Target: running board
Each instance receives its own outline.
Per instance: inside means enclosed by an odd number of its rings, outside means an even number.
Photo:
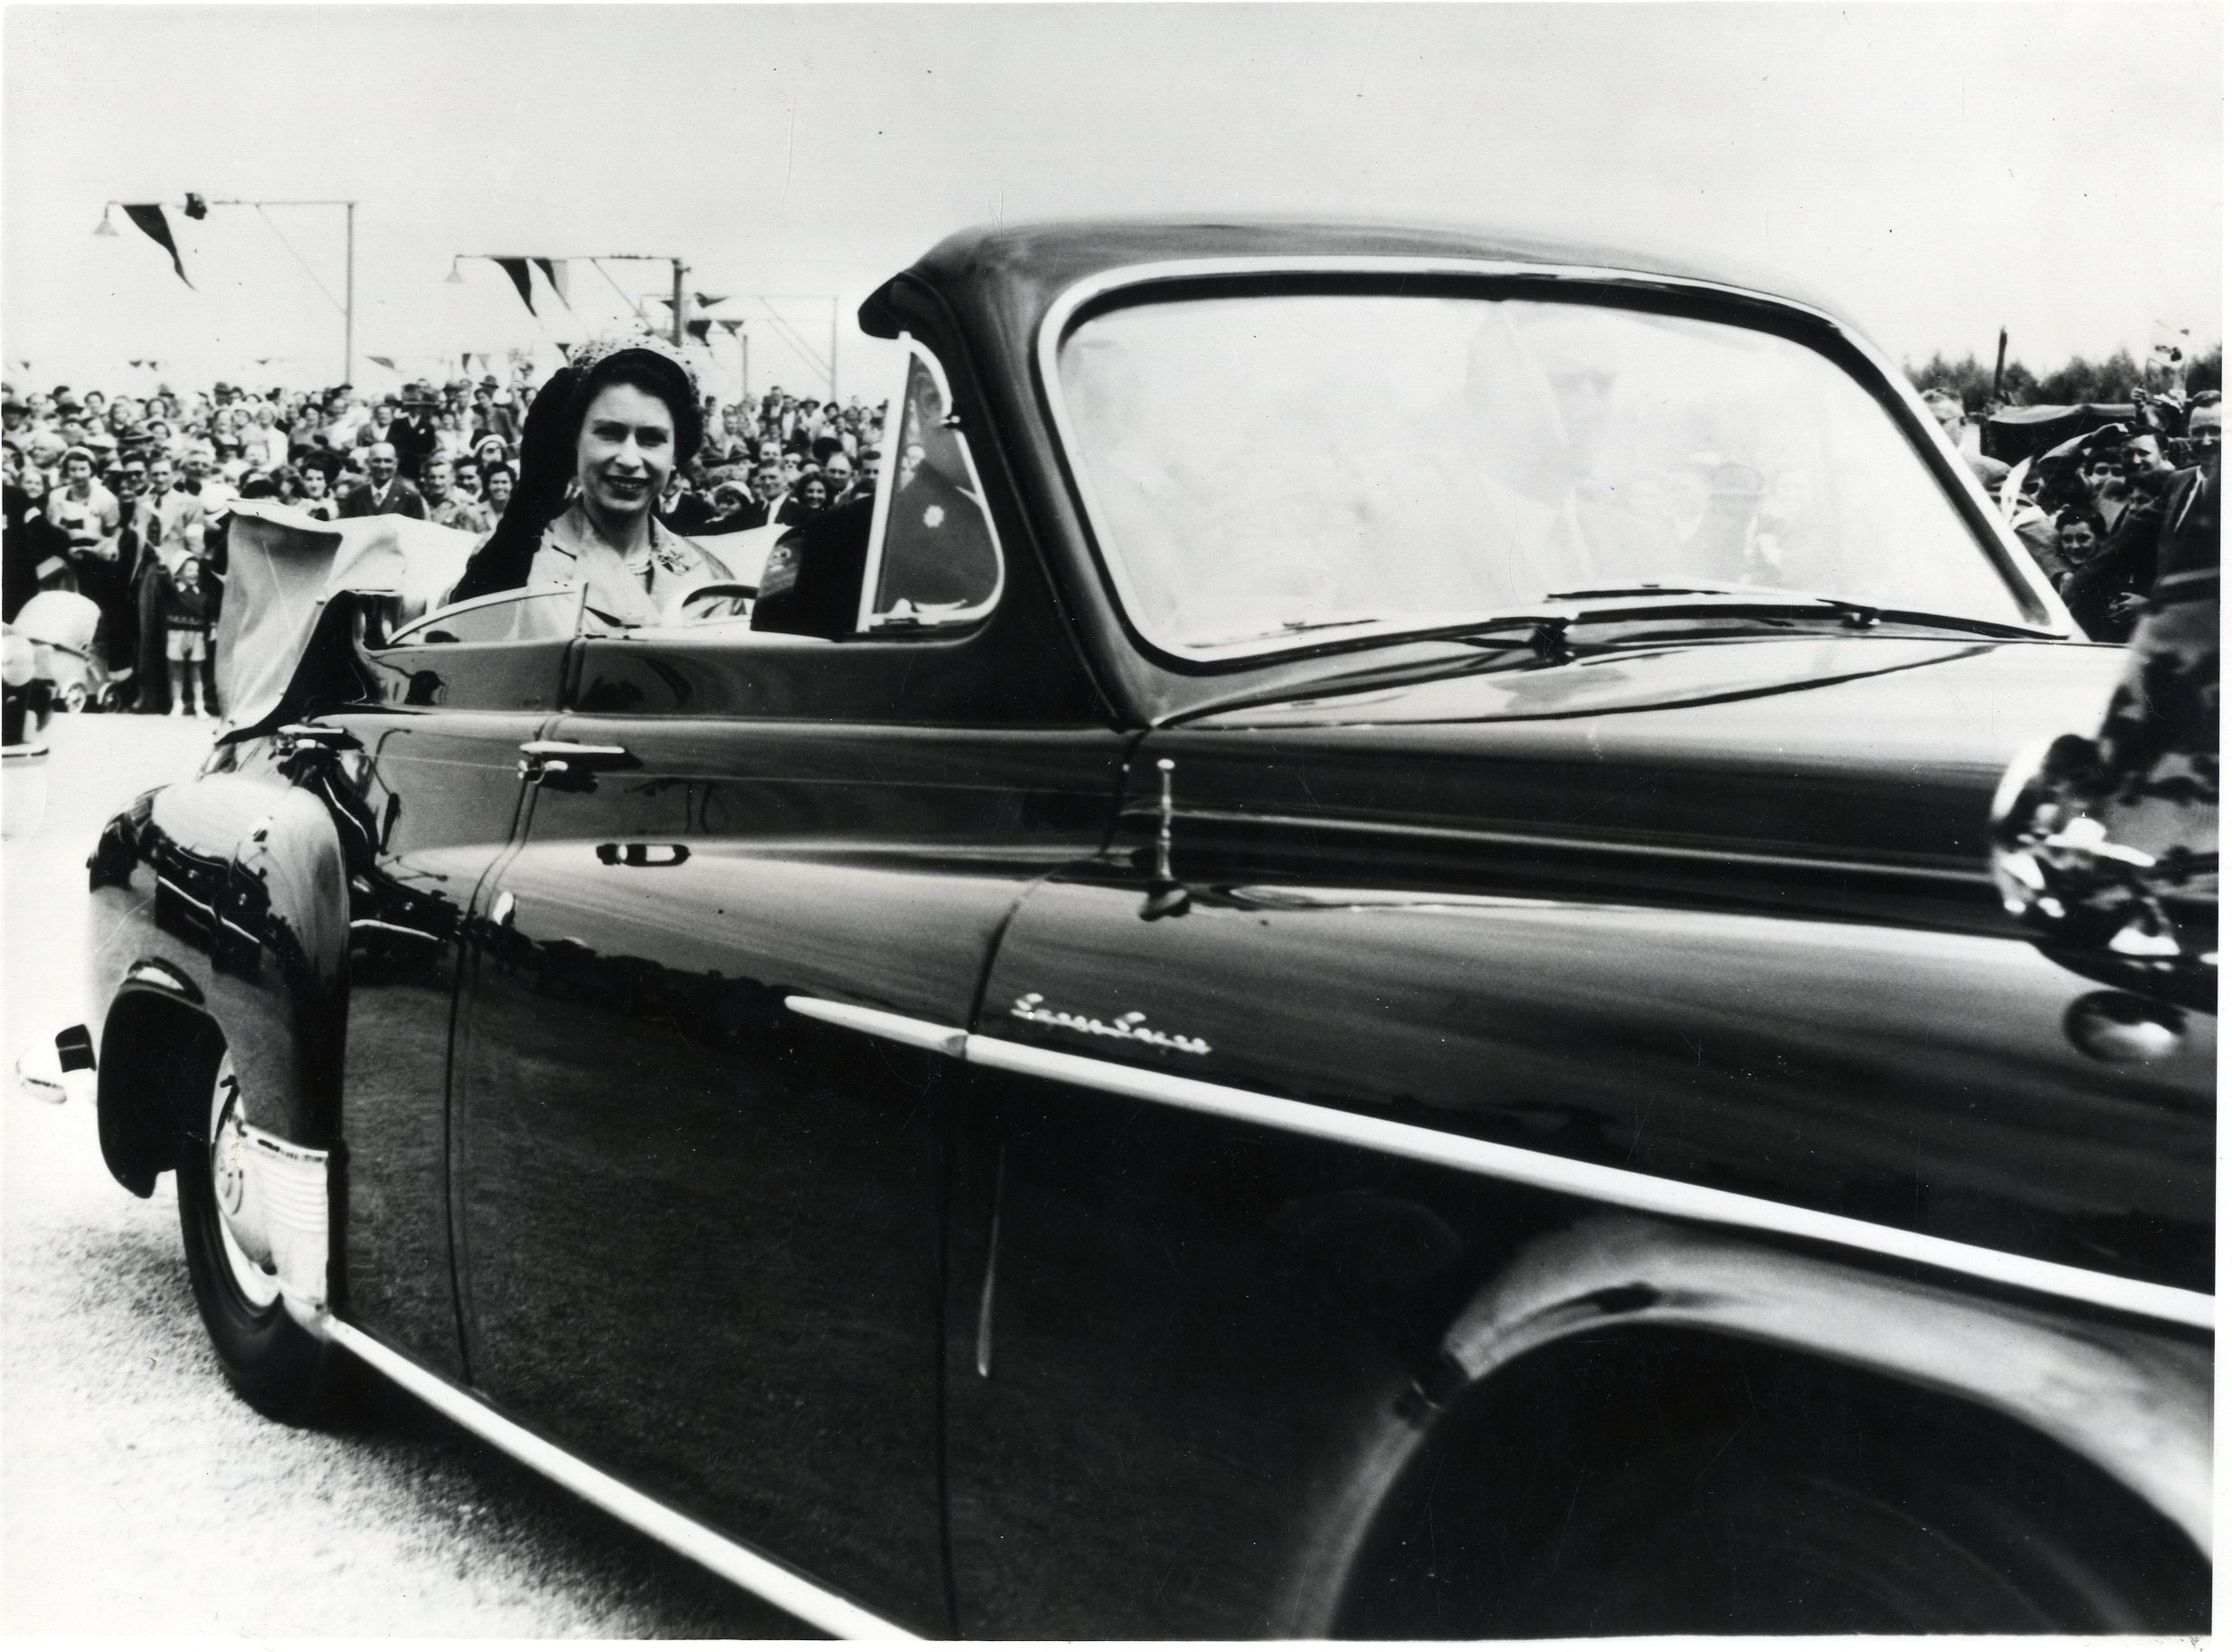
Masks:
[[[344,1321],[329,1319],[327,1326],[331,1341],[489,1444],[639,1531],[736,1585],[830,1635],[844,1638],[910,1639],[919,1638],[620,1481],[510,1420],[482,1401]]]

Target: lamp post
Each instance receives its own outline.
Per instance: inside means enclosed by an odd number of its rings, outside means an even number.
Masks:
[[[211,206],[248,207],[260,211],[274,207],[338,206],[345,211],[345,286],[343,298],[337,301],[311,269],[282,234],[280,238],[331,303],[335,302],[344,319],[344,383],[353,382],[355,263],[355,213],[358,203],[353,199],[264,199],[228,198],[206,199],[190,192],[178,206],[189,218],[201,219]],[[104,203],[103,216],[93,233],[96,236],[113,236],[117,234],[109,217],[109,210],[125,203],[112,200]]]

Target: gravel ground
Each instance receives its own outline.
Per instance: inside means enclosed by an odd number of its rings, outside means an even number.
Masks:
[[[90,1105],[35,1100],[9,1087],[0,1092],[0,1634],[502,1637],[795,1637],[809,1631],[517,1467],[400,1393],[380,1390],[362,1419],[337,1432],[297,1431],[267,1420],[231,1396],[205,1347],[184,1269],[169,1178],[144,1202],[118,1188],[100,1165]],[[177,718],[59,717],[51,730],[50,804],[40,833],[0,851],[5,918],[0,1048],[9,1067],[22,1048],[82,1017],[83,857],[101,821],[145,787],[190,774],[206,749],[212,726]]]

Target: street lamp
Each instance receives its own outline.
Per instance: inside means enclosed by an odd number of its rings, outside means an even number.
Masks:
[[[205,199],[197,193],[188,192],[179,208],[191,219],[203,219],[211,206],[240,206],[256,209],[327,298],[341,312],[344,322],[344,383],[353,382],[355,265],[355,214],[357,203],[355,199]],[[264,213],[266,207],[336,206],[345,209],[345,286],[343,298],[337,301],[317,275]],[[118,234],[109,216],[111,209],[124,203],[113,200],[104,203],[103,217],[92,234],[113,237]]]

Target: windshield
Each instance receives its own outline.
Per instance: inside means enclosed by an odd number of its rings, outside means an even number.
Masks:
[[[1743,327],[1591,305],[1510,299],[1320,293],[1198,299],[1135,304],[1088,318],[1060,343],[1057,368],[1086,494],[1117,590],[1144,633],[1169,650],[1204,658],[1284,645],[1347,623],[1407,630],[1529,606],[1551,593],[1652,584],[1773,587],[2019,625],[2028,618],[1966,520],[1883,406],[1834,363],[1798,343]]]

